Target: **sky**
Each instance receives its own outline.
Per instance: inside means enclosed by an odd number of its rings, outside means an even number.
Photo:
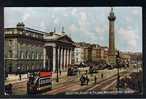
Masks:
[[[71,37],[73,41],[78,42],[83,42],[99,44],[103,46],[108,46],[109,40],[109,23],[108,18],[107,18],[111,9],[110,7],[5,7],[4,10],[4,27],[7,28],[12,27],[16,27],[17,22],[22,22],[24,23],[26,27],[28,27],[42,31],[47,32],[54,31],[54,27],[56,28],[56,32],[61,32],[62,26],[64,27],[64,30],[67,35]],[[142,8],[140,7],[114,7],[114,12],[116,17],[115,24],[115,48],[121,51],[142,52]]]

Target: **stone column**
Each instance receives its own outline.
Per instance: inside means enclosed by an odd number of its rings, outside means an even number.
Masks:
[[[72,49],[70,49],[70,61],[69,59],[70,62],[68,63],[73,64],[71,63],[72,59]]]
[[[57,50],[58,52],[58,58],[57,56],[58,60],[58,71],[60,67],[60,48],[59,46]]]
[[[70,48],[68,51],[68,64],[70,67]]]
[[[46,64],[46,48],[44,46],[43,51],[43,67],[45,70]]]
[[[75,59],[74,58],[74,48],[72,48],[71,51],[71,64],[74,64]]]
[[[66,61],[66,49],[64,49],[64,61],[63,68],[65,71]]]
[[[60,51],[60,69],[62,72],[63,60],[63,48],[61,48]]]
[[[64,70],[64,48],[62,48],[62,70]]]
[[[59,55],[58,57],[58,51],[59,47],[57,45],[56,50],[56,66],[54,67],[56,67],[55,71],[57,72],[57,68],[59,71],[59,64],[58,66],[59,61],[58,63],[59,60],[58,59]]]
[[[66,57],[67,55],[66,64],[66,70],[68,67],[69,62],[68,64],[69,56],[69,50],[67,48],[67,53]]]
[[[56,47],[53,47],[53,73],[55,71],[56,67]]]
[[[66,47],[66,53],[65,58],[66,56],[65,63],[65,71],[67,67],[67,65],[68,53],[67,48]]]

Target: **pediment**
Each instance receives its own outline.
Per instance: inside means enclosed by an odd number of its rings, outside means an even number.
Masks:
[[[59,41],[64,42],[73,43],[72,39],[66,35],[64,36],[63,36],[57,39]]]

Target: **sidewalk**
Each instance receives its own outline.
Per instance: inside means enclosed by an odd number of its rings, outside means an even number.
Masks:
[[[11,74],[9,74],[7,79],[5,81],[5,85],[10,84],[8,83],[14,84],[12,83],[17,83],[22,82],[28,80],[27,75],[28,74],[22,74],[21,76],[21,80],[19,80],[19,75]]]

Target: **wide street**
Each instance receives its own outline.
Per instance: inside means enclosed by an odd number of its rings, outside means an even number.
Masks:
[[[80,80],[79,80],[81,75],[85,73],[85,69],[81,69],[81,73],[75,76],[67,76],[65,72],[60,75],[59,76],[59,82],[56,82],[56,74],[53,75],[53,86],[52,90],[49,91],[45,93],[42,94],[47,95],[63,94],[61,93],[68,95],[72,94],[76,94],[76,92],[88,92],[92,91],[99,92],[99,93],[103,91],[116,91],[117,77],[117,69],[112,69],[110,70],[106,69],[102,70],[98,70],[98,73],[92,74],[94,75],[88,74],[89,79],[89,83],[90,84],[81,86],[80,84]],[[16,95],[23,95],[27,94],[27,79],[21,80],[22,81],[14,82],[12,83],[13,87],[13,94]],[[137,68],[129,67],[131,68],[125,69],[120,69],[120,77],[128,76],[130,74],[137,71]],[[96,76],[97,77],[96,84],[94,78],[94,77]],[[101,74],[103,74],[103,78],[102,79]]]

